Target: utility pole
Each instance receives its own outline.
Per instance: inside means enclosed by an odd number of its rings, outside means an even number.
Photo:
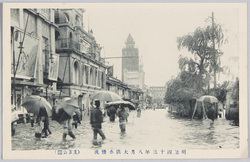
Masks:
[[[212,36],[213,50],[213,56],[214,70],[214,90],[216,87],[216,58],[215,45],[214,38],[215,40],[214,35],[214,14],[212,11]]]
[[[13,52],[13,94],[14,92],[13,97],[13,103],[16,107],[16,88],[15,83],[16,85],[15,81],[15,78],[16,74],[15,69],[16,65],[15,64],[15,37],[14,39],[16,32],[14,28],[13,30],[13,34],[11,38],[12,38]]]

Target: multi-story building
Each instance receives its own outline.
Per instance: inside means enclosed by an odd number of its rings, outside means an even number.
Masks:
[[[111,70],[107,75],[106,86],[106,90],[114,92],[117,94],[124,100],[130,101],[136,104],[137,102],[138,104],[139,99],[142,98],[143,94],[142,90],[136,87],[130,86],[118,79],[112,76],[113,72]]]
[[[164,104],[164,100],[166,89],[166,87],[162,86],[164,87],[157,86],[153,86],[155,87],[150,87],[151,97],[152,95],[152,101],[153,103],[158,105],[162,105]]]
[[[142,94],[139,98],[137,102],[140,100],[143,103],[145,103],[145,85],[144,81],[145,77],[145,72],[144,72],[142,63],[140,61],[139,57],[139,53],[138,48],[135,47],[135,42],[132,37],[130,33],[129,35],[126,42],[125,41],[126,47],[122,49],[122,81],[127,84],[128,84],[128,86],[134,89],[137,89],[142,92]]]
[[[126,44],[126,46],[122,51],[122,81],[127,84],[130,85],[135,86],[141,89],[145,88],[144,87],[144,83],[145,73],[144,73],[142,64],[140,64],[139,59],[139,57],[138,48],[135,47],[135,43],[131,35],[129,33],[129,35],[125,44]]]
[[[73,96],[78,97],[79,107],[87,113],[89,112],[91,96],[95,91],[102,90],[109,90],[119,94],[124,100],[138,101],[142,98],[143,94],[142,90],[136,85],[129,85],[111,76],[106,79],[106,71],[107,67],[100,55],[101,49],[100,45],[96,43],[92,30],[88,31],[84,31],[83,18],[84,9],[11,9],[11,28],[12,84],[12,104],[16,104],[19,109],[23,98],[27,95],[33,94],[43,96],[54,106],[57,99],[67,96],[71,97]],[[127,41],[128,47],[132,37],[130,36]],[[133,69],[138,70],[137,66]]]
[[[78,96],[79,102],[79,106],[84,110],[89,110],[91,95],[96,91],[106,88],[106,71],[107,67],[105,66],[104,62],[101,58],[100,53],[101,49],[100,45],[96,43],[92,30],[88,32],[84,30],[83,17],[84,9],[57,9],[55,12],[55,22],[59,28],[55,33],[56,51],[60,56],[60,61],[58,79],[58,88],[64,95],[71,96]],[[86,114],[89,111],[85,111]]]
[[[46,97],[49,102],[53,105],[55,98],[58,93],[56,89],[56,84],[58,73],[58,67],[59,59],[58,54],[55,53],[55,33],[57,26],[54,22],[54,9],[26,9],[21,8],[17,9],[11,9],[11,56],[12,92],[12,104],[16,104],[19,109],[23,98],[27,95],[33,94],[37,94]]]

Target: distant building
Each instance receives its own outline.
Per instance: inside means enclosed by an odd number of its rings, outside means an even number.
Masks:
[[[55,38],[56,42],[56,52],[60,54],[60,61],[58,81],[58,89],[63,92],[64,95],[69,96],[77,96],[79,101],[79,106],[83,109],[85,113],[89,112],[91,96],[95,91],[102,90],[106,88],[106,66],[101,58],[100,53],[101,49],[100,45],[96,43],[92,30],[88,31],[84,31],[83,17],[84,9],[57,9],[55,13],[55,22],[59,28],[56,32]]]
[[[150,87],[150,90],[152,98],[152,102],[160,105],[164,104],[164,99],[166,91],[166,87],[154,86],[155,87]]]
[[[124,100],[133,102],[134,104],[138,104],[139,99],[142,98],[143,94],[142,90],[138,88],[131,86],[129,86],[120,80],[111,76],[107,75],[106,88],[106,90],[111,91],[117,94]]]
[[[145,84],[144,82],[145,76],[145,72],[144,72],[142,63],[139,62],[139,57],[138,48],[135,48],[134,43],[135,45],[135,43],[131,35],[129,33],[129,35],[125,44],[126,44],[126,46],[122,51],[122,81],[127,84],[133,86],[137,87],[141,89],[144,89]]]
[[[139,91],[143,94],[133,102],[137,103],[142,100],[143,106],[146,101],[145,92],[146,91],[145,86],[145,73],[143,69],[143,65],[142,60],[140,63],[138,48],[135,47],[135,43],[131,35],[132,34],[129,34],[125,43],[126,47],[122,49],[122,81],[127,84],[131,88],[136,90],[134,91]]]

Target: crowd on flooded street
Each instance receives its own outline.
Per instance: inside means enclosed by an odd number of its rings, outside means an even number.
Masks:
[[[76,148],[81,149],[88,149],[92,150],[98,147],[109,149],[136,149],[136,148],[140,149],[157,148],[162,149],[166,148],[195,149],[235,149],[239,148],[239,127],[230,125],[231,121],[220,118],[216,119],[213,125],[210,124],[212,120],[195,120],[179,118],[168,112],[168,109],[142,109],[140,117],[138,117],[137,111],[129,111],[128,122],[125,122],[126,126],[126,132],[121,132],[120,128],[119,117],[115,115],[115,121],[111,121],[108,115],[104,116],[101,130],[102,130],[106,138],[104,141],[98,133],[96,143],[94,143],[94,133],[90,121],[90,117],[86,114],[76,128],[74,124],[76,122],[72,118],[72,131],[76,138],[74,139],[67,135],[66,141],[61,139],[64,132],[64,125],[54,120],[50,120],[49,126],[52,133],[45,138],[36,138],[34,134],[36,130],[36,123],[32,128],[30,123],[22,124],[18,124],[16,128],[16,134],[12,138],[12,150],[37,150],[43,149],[47,150]]]
[[[77,128],[79,124],[81,124],[82,117],[79,109],[74,109],[70,114],[67,109],[61,109],[57,110],[57,107],[53,108],[52,113],[52,118],[50,118],[49,114],[44,106],[41,106],[39,110],[38,115],[30,115],[30,125],[35,128],[34,132],[34,136],[39,139],[42,138],[46,138],[49,136],[53,136],[53,133],[50,128],[50,124],[51,120],[55,120],[60,124],[63,129],[62,138],[63,141],[66,141],[67,136],[71,137],[73,140],[77,138],[74,133],[72,128]],[[104,140],[106,139],[105,133],[102,131],[102,127],[103,119],[107,114],[110,122],[115,122],[116,117],[120,118],[119,119],[119,127],[121,132],[126,132],[126,124],[128,120],[130,109],[122,104],[112,105],[104,111],[100,106],[100,100],[95,100],[91,104],[90,121],[91,127],[93,131],[93,144],[96,145],[100,144]],[[12,136],[15,136],[16,123],[14,118],[12,124]],[[141,112],[141,103],[137,109],[138,114],[142,113]],[[102,140],[98,142],[97,137],[99,134]],[[14,108],[12,110],[14,113]]]

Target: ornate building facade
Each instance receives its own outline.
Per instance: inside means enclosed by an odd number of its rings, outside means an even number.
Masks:
[[[58,88],[64,95],[69,96],[78,96],[79,105],[82,110],[87,110],[83,113],[89,113],[89,108],[90,104],[91,96],[95,91],[101,90],[106,88],[106,71],[107,67],[105,66],[104,62],[101,58],[100,53],[101,49],[100,45],[96,43],[92,30],[88,32],[84,30],[83,22],[83,17],[84,9],[57,9],[55,15],[55,22],[59,28],[56,32],[55,43],[56,41],[56,51],[60,56],[60,60],[58,80]]]

